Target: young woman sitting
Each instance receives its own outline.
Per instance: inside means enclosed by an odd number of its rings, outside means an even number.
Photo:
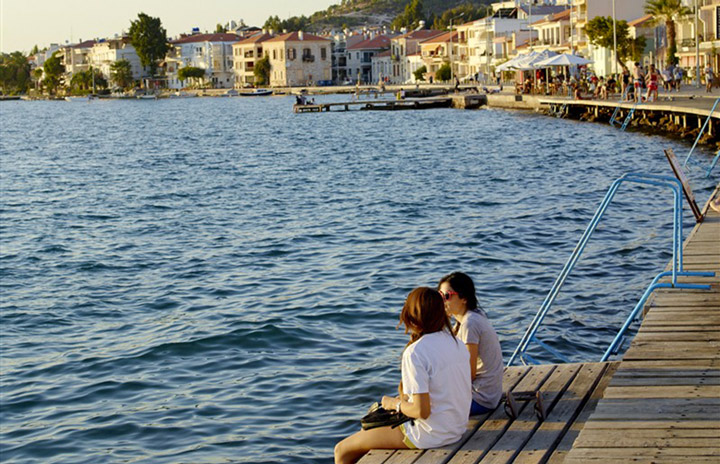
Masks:
[[[400,397],[383,396],[382,407],[389,410],[396,410],[414,419],[395,428],[383,427],[360,431],[346,438],[337,444],[334,451],[335,464],[353,464],[371,449],[423,449],[439,447],[458,441],[466,429],[472,397],[471,392],[469,355],[465,345],[453,335],[442,297],[438,291],[427,287],[418,287],[408,295],[399,319],[411,336],[402,356],[402,379]]]

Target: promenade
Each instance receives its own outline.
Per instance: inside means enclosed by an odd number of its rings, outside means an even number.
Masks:
[[[684,244],[685,268],[689,270],[716,271],[716,277],[684,277],[684,282],[711,284],[711,290],[658,289],[645,306],[643,321],[636,336],[620,361],[601,363],[564,364],[509,367],[504,372],[504,390],[520,391],[541,390],[546,414],[544,418],[538,416],[534,401],[519,402],[519,414],[513,419],[507,415],[501,406],[491,413],[471,418],[462,441],[445,448],[432,450],[373,450],[360,460],[360,464],[584,463],[590,462],[639,463],[720,462],[720,277],[720,214],[705,206],[703,212],[705,219],[692,230]],[[719,184],[711,198],[720,196]]]

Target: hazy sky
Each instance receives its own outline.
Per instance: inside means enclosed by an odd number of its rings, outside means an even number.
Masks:
[[[194,27],[214,32],[216,24],[242,19],[249,25],[261,26],[270,15],[278,15],[281,19],[300,14],[308,15],[337,3],[341,0],[143,0],[98,1],[78,0],[0,0],[0,52],[20,51],[29,52],[36,43],[41,49],[51,43],[60,43],[112,36],[129,28],[130,21],[136,19],[138,13],[143,12],[151,16],[160,18],[169,36],[174,36],[182,32],[188,32]]]

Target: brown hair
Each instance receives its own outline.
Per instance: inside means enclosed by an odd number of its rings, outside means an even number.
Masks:
[[[409,345],[420,339],[424,335],[448,329],[448,333],[452,333],[449,319],[445,311],[443,299],[438,291],[427,287],[418,287],[409,294],[402,309],[400,317],[400,323],[405,325],[405,333],[411,334]]]

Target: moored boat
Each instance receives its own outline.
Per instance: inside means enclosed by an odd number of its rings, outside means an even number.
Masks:
[[[267,89],[253,89],[252,91],[240,92],[239,95],[242,96],[264,96],[271,95],[273,94],[273,90]]]

